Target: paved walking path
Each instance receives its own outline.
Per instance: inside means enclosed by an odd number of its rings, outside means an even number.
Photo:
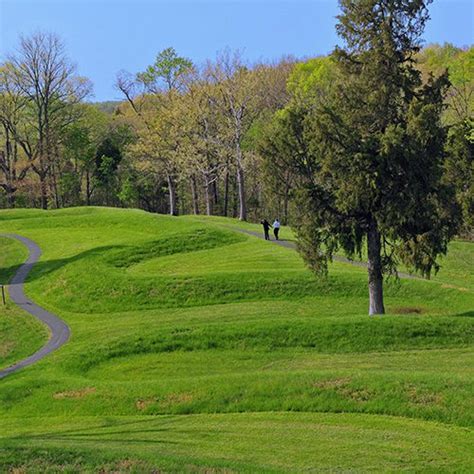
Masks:
[[[70,334],[70,329],[66,323],[58,317],[42,308],[26,297],[24,293],[24,283],[34,264],[38,261],[41,254],[41,250],[37,244],[31,240],[15,234],[0,234],[2,236],[17,239],[27,247],[29,252],[29,256],[25,263],[20,267],[12,279],[8,287],[8,292],[12,301],[17,305],[47,325],[50,331],[50,337],[46,345],[45,345],[35,353],[27,358],[20,361],[9,367],[4,369],[0,369],[0,379],[40,360],[47,355],[60,347],[68,341]]]
[[[334,255],[333,260],[345,263],[364,268],[367,268],[367,263],[365,262],[351,260],[345,257],[341,256]],[[278,240],[272,239],[270,242],[287,248],[296,249],[296,245],[294,241],[282,240]],[[240,232],[263,239],[264,239],[263,233],[248,230],[244,229],[237,229],[234,227],[232,227],[233,230],[237,230]],[[408,274],[409,273],[398,272],[398,277],[406,279],[420,279],[416,275]]]

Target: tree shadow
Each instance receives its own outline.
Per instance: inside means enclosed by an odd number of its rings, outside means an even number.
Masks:
[[[174,429],[168,425],[175,420],[177,415],[160,415],[158,426],[150,426],[150,424],[157,424],[157,420],[154,416],[148,419],[130,420],[118,422],[115,420],[112,424],[105,423],[100,426],[67,429],[63,430],[56,430],[46,433],[30,433],[17,435],[10,438],[12,440],[19,440],[23,441],[30,440],[55,441],[67,441],[82,442],[93,441],[103,443],[118,443],[147,444],[149,443],[180,444],[179,441],[170,440],[165,434],[172,431],[175,433],[187,434],[196,433],[196,429]],[[161,435],[161,439],[153,437],[152,438],[144,437],[131,438],[125,435],[148,435],[152,434]],[[202,429],[201,436],[207,435],[207,430]]]
[[[474,317],[474,310],[471,310],[466,312],[460,313],[453,315],[455,317]]]
[[[23,266],[28,270],[28,275],[25,282],[31,282],[49,274],[69,264],[92,257],[97,257],[104,258],[104,263],[107,263],[104,257],[111,251],[114,251],[128,249],[133,249],[133,246],[117,245],[110,245],[87,250],[70,257],[65,258],[40,261],[30,264],[19,264],[6,267],[0,268],[0,284],[9,285],[19,269]]]

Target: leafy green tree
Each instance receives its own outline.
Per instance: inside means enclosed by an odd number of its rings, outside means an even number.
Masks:
[[[422,73],[423,78],[426,82],[431,75],[439,75],[447,71],[451,85],[445,100],[446,104],[444,115],[445,122],[450,125],[456,125],[472,117],[474,104],[474,47],[466,49],[458,48],[448,42],[441,46],[437,44],[430,45],[423,49],[416,57],[417,67]]]
[[[95,178],[98,186],[104,191],[105,195],[106,204],[110,205],[112,201],[112,198],[116,196],[117,180],[117,173],[119,165],[122,160],[122,153],[119,147],[110,137],[106,137],[99,146],[95,155]]]
[[[312,173],[309,146],[311,130],[308,124],[315,103],[321,103],[328,93],[337,76],[336,66],[332,57],[318,57],[296,64],[288,78],[287,87],[291,98],[284,108],[276,112],[271,119],[267,121],[263,127],[256,145],[259,153],[263,156],[265,175],[274,193],[283,200],[283,222],[288,222],[290,191],[298,180],[298,176],[308,176]]]
[[[68,168],[62,171],[59,177],[58,184],[58,190],[61,196],[61,201],[63,206],[72,206],[80,204],[78,200],[81,190],[81,184],[80,175],[73,169]]]
[[[277,112],[271,120],[265,124],[257,140],[257,150],[264,159],[264,169],[266,178],[275,195],[283,201],[282,209],[278,210],[284,224],[288,224],[290,195],[290,191],[300,173],[306,173],[304,169],[307,163],[307,142],[304,136],[304,123],[307,111],[293,104]]]
[[[447,142],[447,158],[445,164],[445,181],[455,188],[457,202],[460,204],[462,213],[462,234],[473,239],[474,235],[474,119],[470,120],[466,120],[456,125],[451,127]]]
[[[299,249],[309,265],[317,272],[325,273],[334,252],[341,248],[350,258],[361,254],[363,243],[367,244],[369,288],[369,314],[384,314],[383,275],[394,273],[400,261],[427,276],[438,268],[437,257],[447,251],[447,245],[458,229],[458,216],[450,188],[442,184],[442,170],[444,155],[445,131],[441,123],[444,96],[449,85],[446,75],[429,79],[424,85],[414,63],[414,58],[419,49],[421,35],[428,17],[428,1],[382,0],[341,0],[337,31],[344,42],[344,48],[337,48],[333,56],[338,69],[338,79],[328,93],[315,102],[306,126],[312,131],[306,134],[310,160],[302,175],[304,185],[299,188],[300,213],[297,226]]]
[[[79,190],[83,189],[83,203],[85,200],[86,205],[90,205],[92,196],[94,189],[94,180],[96,161],[96,153],[99,146],[106,136],[109,130],[111,118],[105,113],[99,110],[96,106],[88,104],[80,104],[81,111],[80,118],[69,125],[65,131],[63,140],[64,148],[64,156],[72,165],[72,169],[67,172],[75,174],[79,183]],[[77,200],[80,193],[79,191],[75,204],[78,204]]]
[[[426,81],[433,74],[441,74],[447,70],[451,86],[445,100],[445,109],[443,115],[443,120],[449,127],[446,151],[447,155],[445,166],[445,181],[455,186],[456,198],[462,209],[463,223],[462,234],[468,236],[474,232],[474,223],[472,218],[474,211],[473,155],[474,139],[473,133],[474,113],[474,48],[462,49],[447,43],[442,46],[438,45],[431,45],[423,49],[417,56],[417,65]]]

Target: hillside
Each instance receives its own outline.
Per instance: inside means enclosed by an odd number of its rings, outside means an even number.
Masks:
[[[142,211],[100,208],[75,208],[56,211],[24,210],[0,211],[0,233],[18,233],[35,241],[42,248],[42,259],[33,269],[25,289],[29,297],[67,322],[73,332],[69,343],[37,364],[0,380],[0,471],[16,468],[29,472],[60,471],[145,472],[153,471],[264,472],[315,470],[471,472],[474,468],[473,441],[474,243],[454,242],[439,274],[432,281],[402,280],[386,285],[387,316],[367,317],[367,274],[363,268],[339,262],[332,263],[328,280],[318,280],[306,269],[297,253],[238,231],[242,228],[261,230],[256,226],[222,218],[157,216]],[[1,341],[0,368],[35,351],[46,339],[44,327],[10,303],[0,314]],[[1,237],[0,278],[7,280],[27,254],[17,241]],[[283,228],[282,239],[292,235]]]

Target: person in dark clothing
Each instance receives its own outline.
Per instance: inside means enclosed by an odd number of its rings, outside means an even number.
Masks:
[[[265,219],[264,218],[261,222],[262,226],[263,226],[264,232],[265,240],[270,240],[269,234],[269,230],[271,226],[269,222]]]

